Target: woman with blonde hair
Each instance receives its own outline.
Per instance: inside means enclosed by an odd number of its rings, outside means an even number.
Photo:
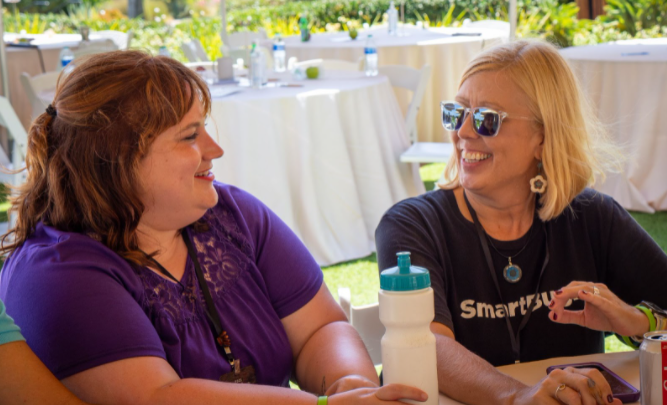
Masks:
[[[276,215],[254,197],[232,186],[214,182],[211,162],[224,153],[207,132],[206,119],[211,103],[208,87],[195,73],[174,60],[131,50],[94,55],[59,80],[53,102],[30,128],[27,160],[28,178],[12,205],[18,219],[2,249],[10,254],[0,275],[0,296],[36,354],[65,386],[86,402],[105,404],[364,404],[396,403],[401,398],[423,401],[426,394],[413,388],[398,385],[378,387],[377,375],[362,342],[324,285],[321,270],[295,235]],[[298,382],[303,391],[288,389],[290,377]]]
[[[518,404],[618,404],[608,384],[598,371],[573,369],[553,372],[532,388],[496,371],[493,366],[564,356],[604,352],[604,332],[613,332],[635,347],[646,331],[666,328],[663,308],[667,308],[667,255],[616,201],[587,187],[619,162],[619,152],[608,140],[585,101],[570,68],[554,47],[544,42],[518,41],[493,48],[477,56],[468,66],[462,78],[456,100],[441,103],[443,124],[451,132],[455,152],[446,169],[445,180],[438,190],[398,203],[385,214],[376,232],[379,269],[395,266],[395,253],[410,250],[413,264],[429,269],[435,294],[435,318],[431,326],[437,340],[440,390],[454,399],[471,404],[511,403]]]

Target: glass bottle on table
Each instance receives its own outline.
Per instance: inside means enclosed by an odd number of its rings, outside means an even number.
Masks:
[[[364,50],[365,58],[365,72],[366,76],[376,76],[378,73],[378,60],[377,49],[373,37],[369,34],[367,38]]]
[[[58,71],[62,70],[71,63],[75,56],[68,46],[66,46],[61,49],[59,56],[59,60]]]
[[[395,7],[394,1],[392,0],[390,4],[389,8],[387,12],[388,20],[388,34],[394,36],[398,35],[398,12]]]
[[[162,45],[164,46],[160,46],[158,51],[158,55],[162,56],[171,57],[171,55],[166,46]]]
[[[280,34],[276,34],[273,46],[274,70],[276,72],[285,72],[286,68],[286,60],[285,43]]]
[[[250,56],[250,83],[251,87],[256,88],[261,88],[264,81],[264,71],[265,65],[264,56],[262,52],[259,48],[258,42],[255,40],[252,45]]]
[[[310,29],[308,25],[308,21],[305,15],[302,15],[299,20],[299,27],[301,36],[301,40],[302,42],[306,42],[310,40]]]

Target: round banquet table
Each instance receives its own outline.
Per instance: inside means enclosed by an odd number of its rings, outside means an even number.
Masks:
[[[213,161],[216,180],[237,186],[253,194],[275,212],[301,239],[321,266],[366,256],[374,251],[374,232],[384,212],[398,201],[425,192],[416,165],[400,163],[399,156],[409,145],[404,119],[387,78],[383,76],[368,78],[360,72],[327,71],[322,79],[299,81],[296,87],[278,87],[255,89],[245,87],[211,86],[213,101],[209,132],[219,134],[219,142],[225,151],[224,157]]]
[[[622,146],[627,157],[622,173],[609,175],[604,183],[596,185],[596,189],[612,196],[626,209],[648,212],[667,209],[667,182],[664,177],[667,172],[667,161],[663,158],[667,153],[667,126],[663,125],[662,109],[667,103],[667,38],[621,41],[598,45],[567,48],[560,51],[571,65],[602,122],[607,128],[612,138]]]
[[[357,40],[351,40],[347,32],[313,34],[308,42],[301,42],[299,36],[285,37],[286,57],[295,57],[300,61],[312,59],[336,59],[357,62],[364,54],[363,50],[367,34],[372,34],[378,49],[378,65],[405,65],[418,69],[427,64],[431,65],[432,73],[418,116],[418,135],[420,141],[449,141],[441,125],[439,102],[445,99],[453,99],[457,92],[459,80],[468,62],[483,49],[507,41],[509,33],[503,30],[468,28],[438,28],[425,30],[411,26],[403,27],[403,36],[388,36],[387,26],[360,31]],[[411,96],[405,92],[398,91],[397,95],[401,109],[406,110]],[[478,36],[466,36],[462,34],[482,34]]]

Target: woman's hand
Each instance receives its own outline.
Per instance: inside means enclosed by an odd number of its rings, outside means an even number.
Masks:
[[[328,400],[329,405],[363,405],[382,404],[405,405],[405,402],[399,402],[399,400],[406,399],[422,402],[426,401],[428,398],[427,394],[420,389],[399,384],[389,384],[385,386],[374,388],[359,388],[333,395]]]
[[[378,384],[361,375],[349,375],[341,378],[334,382],[327,390],[325,394],[326,396],[330,396],[348,391],[359,388],[377,388]]]
[[[558,404],[579,405],[622,405],[621,400],[613,398],[610,386],[600,372],[595,369],[580,369],[569,367],[554,370],[538,384],[520,391],[514,397],[513,404],[523,404],[554,405]]]
[[[625,336],[640,336],[649,330],[649,321],[645,314],[638,309],[625,303],[620,299],[603,284],[599,283],[574,281],[556,292],[555,296],[549,304],[550,309],[549,318],[555,322],[566,324],[575,324],[599,331],[610,331]],[[578,298],[585,303],[583,310],[577,311],[564,310],[567,300]]]

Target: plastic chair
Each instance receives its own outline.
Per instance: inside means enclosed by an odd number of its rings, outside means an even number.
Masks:
[[[132,30],[125,32],[113,30],[105,30],[92,33],[91,32],[91,36],[95,38],[108,39],[112,40],[119,50],[126,50],[130,48],[130,43],[134,35]]]
[[[48,105],[48,104],[39,97],[39,93],[46,91],[55,89],[58,77],[61,72],[49,72],[31,77],[25,72],[20,75],[20,80],[31,104],[32,110],[31,120],[34,120],[38,116],[44,112]]]
[[[343,60],[329,59],[313,59],[300,62],[296,62],[294,66],[298,67],[321,66],[326,70],[360,71],[361,70],[361,66],[360,62],[351,62]]]
[[[187,59],[191,62],[205,62],[210,60],[203,47],[201,43],[198,39],[192,39],[191,41],[182,43],[181,48]]]
[[[431,69],[430,65],[426,64],[419,70],[406,66],[392,65],[382,66],[378,68],[379,74],[384,75],[388,77],[393,87],[403,88],[412,91],[412,97],[405,118],[406,126],[410,140],[412,144],[400,157],[400,162],[415,162],[420,163],[447,162],[453,151],[453,145],[449,143],[425,142],[418,142],[418,137],[416,120],[419,108],[422,102],[427,85],[430,77]]]
[[[1,163],[8,169],[15,170],[23,168],[25,164],[25,159],[27,148],[27,134],[25,130],[12,107],[7,98],[0,96],[0,125],[6,128],[13,142],[9,144],[12,146],[9,154],[1,157],[5,160]],[[15,186],[20,185],[24,181],[26,173],[24,172],[13,174],[0,172],[0,180],[4,183],[11,183]]]
[[[385,332],[385,327],[381,322],[379,316],[379,304],[377,303],[357,307],[351,305],[350,292],[349,288],[339,288],[338,292],[339,296],[339,303],[348,318],[349,322],[358,332],[374,364],[378,365],[382,363],[381,348],[381,340]]]
[[[76,50],[73,50],[74,55],[75,59],[99,53],[114,51],[119,49],[114,40],[110,39],[106,39],[102,41],[96,41],[92,42],[88,41],[84,41],[80,42]]]
[[[244,31],[231,33],[227,35],[227,40],[224,45],[228,47],[229,50],[232,50],[242,48],[249,48],[254,40],[262,40],[268,38],[266,31],[261,27],[257,32],[249,31]]]

